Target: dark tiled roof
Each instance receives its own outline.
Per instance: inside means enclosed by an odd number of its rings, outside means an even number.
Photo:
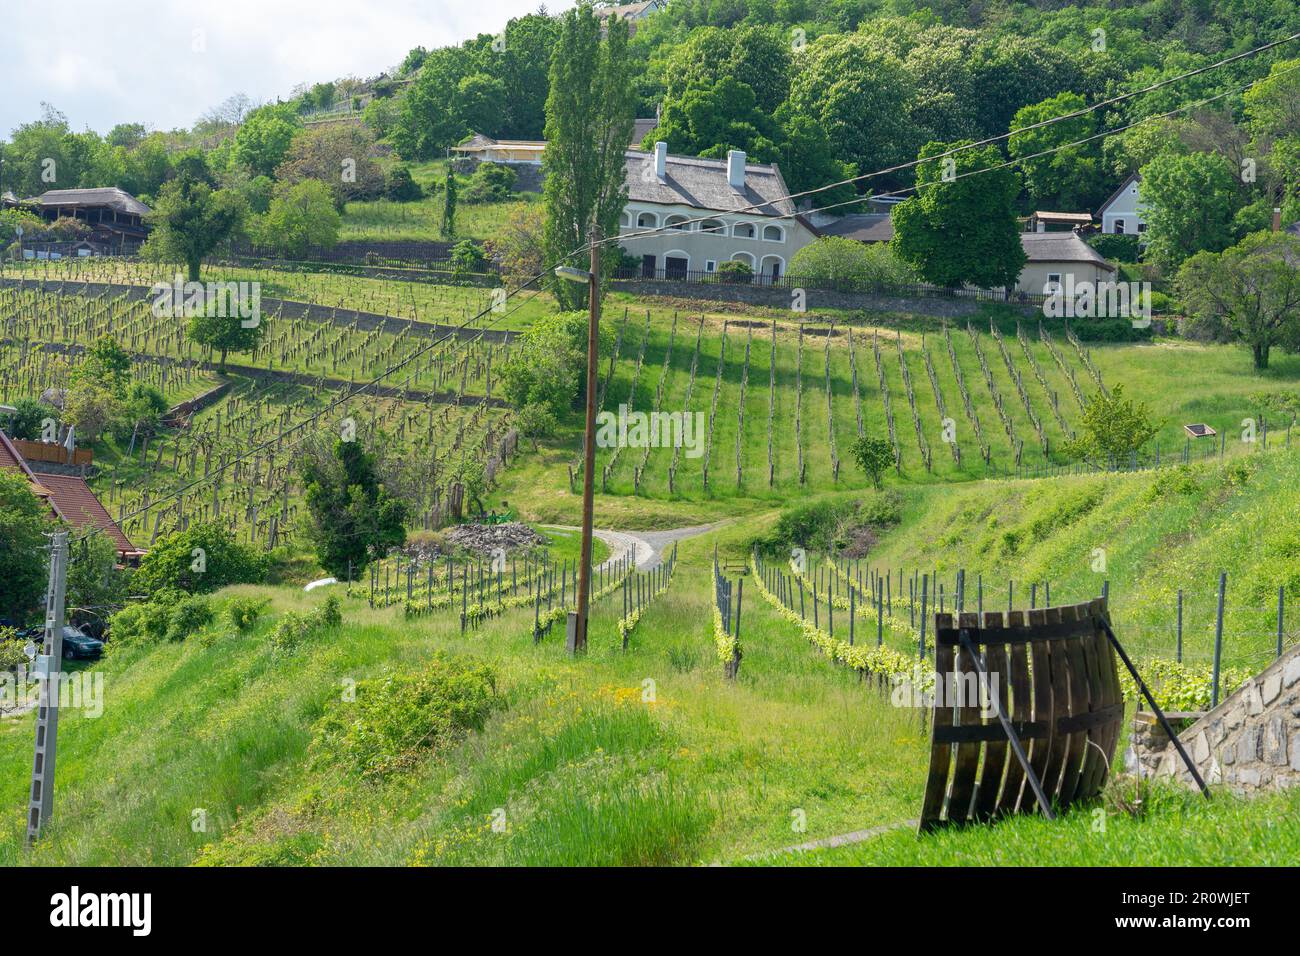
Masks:
[[[850,214],[828,224],[819,226],[818,230],[822,235],[841,237],[863,242],[887,242],[892,240],[894,233],[891,216],[887,213],[872,213],[870,214]]]
[[[1029,262],[1067,263],[1082,262],[1094,264],[1108,271],[1114,271],[1114,266],[1073,232],[1020,233],[1020,238]]]
[[[51,190],[34,199],[43,207],[74,206],[106,206],[120,213],[143,216],[149,213],[150,209],[133,196],[116,187],[102,188]]]
[[[634,149],[639,149],[644,139],[658,124],[658,120],[654,118],[638,118],[634,120],[634,128],[630,145]]]
[[[777,164],[745,164],[745,190],[735,190],[728,182],[726,160],[707,159],[669,155],[666,164],[666,174],[662,182],[654,176],[654,154],[630,149],[625,155],[625,167],[630,201],[663,204],[681,204],[704,210],[731,212],[744,211],[754,215],[794,217],[795,209]]]
[[[653,0],[646,0],[646,2],[641,2],[595,8],[593,12],[598,18],[615,17],[623,18],[635,16],[641,13],[648,7],[652,5]]]

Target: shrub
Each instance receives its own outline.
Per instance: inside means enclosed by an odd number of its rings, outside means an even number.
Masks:
[[[476,167],[462,196],[463,201],[471,204],[507,201],[517,179],[516,172],[507,166],[491,162],[483,162]]]
[[[313,767],[332,765],[355,771],[365,778],[376,779],[412,768],[424,754],[441,752],[473,730],[480,730],[488,715],[501,704],[496,691],[496,672],[488,665],[468,659],[439,655],[421,673],[392,675],[357,682],[355,701],[332,701],[314,727],[310,752]]]
[[[715,274],[720,282],[741,284],[749,282],[753,276],[753,269],[746,262],[735,260],[728,260],[718,264]]]
[[[245,633],[252,629],[267,603],[265,600],[252,598],[234,597],[228,604],[226,608],[226,616],[231,626],[241,633]]]
[[[14,670],[21,664],[26,663],[26,656],[24,650],[25,642],[19,639],[17,630],[13,628],[0,626],[0,672]]]
[[[455,244],[450,253],[450,260],[454,273],[474,273],[483,271],[487,261],[487,257],[481,246],[472,240],[466,239]]]
[[[12,414],[12,426],[9,432],[12,438],[28,440],[40,440],[44,421],[48,418],[57,422],[60,416],[58,411],[51,406],[28,397],[24,397],[16,400],[13,404],[15,410]]]
[[[1139,255],[1139,239],[1138,235],[1114,234],[1096,234],[1089,240],[1089,244],[1101,255],[1105,258],[1127,263],[1137,263]]]
[[[112,645],[128,646],[135,644],[160,642],[167,637],[172,617],[172,608],[189,596],[185,593],[174,589],[164,588],[154,593],[148,602],[128,605],[110,617],[108,627]]]
[[[420,199],[423,194],[421,187],[413,178],[408,167],[404,165],[396,165],[386,175],[384,195],[388,199],[395,202],[407,202]]]
[[[795,505],[783,510],[774,528],[759,543],[761,548],[771,555],[795,545],[817,551],[829,551],[846,523],[854,514],[855,506],[854,502],[835,502],[820,500]]]
[[[161,539],[142,560],[133,582],[141,590],[152,593],[164,588],[177,588],[190,593],[210,592],[231,584],[254,583],[260,580],[265,570],[265,559],[253,550],[238,543],[230,532],[215,524],[196,524],[185,530]]]
[[[274,651],[283,654],[293,653],[298,647],[321,630],[341,625],[342,621],[341,607],[337,596],[331,595],[323,604],[312,611],[304,614],[292,611],[286,612],[271,633],[269,640]]]
[[[180,641],[208,626],[214,619],[214,613],[209,599],[204,596],[197,595],[183,598],[170,611],[165,638],[170,641]]]

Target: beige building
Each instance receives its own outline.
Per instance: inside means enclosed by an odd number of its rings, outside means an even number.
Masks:
[[[722,262],[742,261],[767,283],[784,276],[795,253],[817,237],[815,229],[797,213],[777,164],[749,164],[743,151],[732,150],[725,160],[668,155],[666,143],[660,142],[653,153],[629,150],[625,160],[629,197],[620,222],[621,247],[641,260],[641,275],[648,277],[692,278],[716,272]],[[666,230],[642,237],[637,233],[662,229]]]
[[[476,133],[472,138],[460,145],[452,147],[452,151],[458,153],[461,157],[496,163],[520,163],[532,165],[541,165],[546,143],[542,141],[528,141],[498,140]]]
[[[1115,267],[1075,233],[1021,233],[1021,242],[1028,259],[1020,275],[1016,289],[1027,294],[1050,294],[1065,287],[1067,276],[1072,277],[1069,284],[1076,286],[1085,282],[1095,284],[1114,280]]]

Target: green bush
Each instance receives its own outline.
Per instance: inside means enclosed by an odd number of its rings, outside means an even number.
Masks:
[[[338,597],[331,595],[321,606],[307,613],[290,611],[285,613],[272,631],[269,640],[271,646],[276,653],[291,654],[300,646],[323,629],[336,627],[342,624],[341,606]]]
[[[175,589],[164,588],[154,593],[148,602],[128,605],[109,617],[108,634],[111,640],[110,646],[126,646],[145,643],[156,643],[166,639],[171,623],[173,608],[190,595]]]
[[[476,167],[467,187],[461,197],[464,202],[472,204],[507,201],[518,178],[514,170],[507,166],[491,162],[483,162]]]
[[[14,670],[21,664],[26,663],[26,656],[24,650],[25,642],[19,639],[17,630],[13,628],[0,626],[0,672]]]
[[[1127,263],[1137,263],[1139,256],[1139,239],[1138,235],[1114,234],[1103,234],[1095,234],[1089,241],[1090,245],[1101,255],[1105,258]]]
[[[810,550],[826,552],[831,550],[836,539],[844,526],[855,514],[855,502],[841,501],[816,500],[791,506],[782,511],[775,526],[759,543],[762,550],[770,554],[775,554],[796,545]]]
[[[420,673],[392,675],[357,682],[355,700],[334,700],[314,727],[310,753],[313,767],[340,766],[372,780],[413,768],[425,754],[441,752],[473,730],[479,730],[490,713],[500,705],[495,671],[486,664],[470,659],[438,655]]]
[[[132,584],[148,594],[164,588],[178,588],[190,593],[210,592],[231,584],[259,582],[265,572],[266,562],[263,556],[236,541],[233,535],[224,528],[214,524],[196,524],[185,530],[163,538],[143,557]]]
[[[170,611],[165,638],[170,641],[180,641],[204,629],[214,621],[214,613],[210,601],[206,596],[197,595],[181,599]]]
[[[227,604],[226,611],[227,620],[234,629],[241,633],[245,633],[253,628],[267,602],[261,599],[235,597]]]

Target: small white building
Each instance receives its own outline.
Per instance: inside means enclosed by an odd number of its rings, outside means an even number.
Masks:
[[[1053,232],[1021,233],[1020,237],[1027,259],[1016,285],[1017,291],[1028,294],[1043,295],[1062,290],[1067,286],[1066,278],[1070,276],[1069,287],[1075,287],[1085,282],[1093,285],[1114,280],[1115,267],[1075,233]]]
[[[1097,217],[1101,223],[1101,231],[1106,234],[1139,235],[1145,232],[1147,224],[1140,198],[1140,176],[1136,173],[1132,173],[1100,208]]]
[[[795,252],[816,239],[817,231],[797,212],[777,164],[749,164],[743,151],[731,150],[726,160],[668,155],[667,144],[659,141],[653,154],[633,149],[624,154],[629,199],[620,220],[621,247],[641,260],[641,274],[646,277],[693,278],[716,272],[720,264],[730,260],[742,262],[768,283],[785,275]],[[638,236],[639,231],[662,230],[652,235]]]

